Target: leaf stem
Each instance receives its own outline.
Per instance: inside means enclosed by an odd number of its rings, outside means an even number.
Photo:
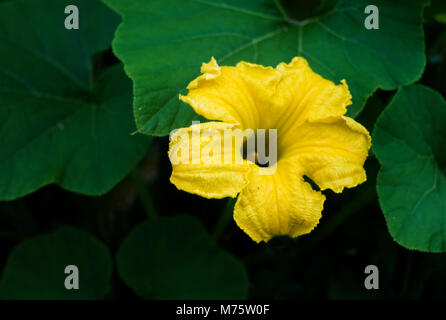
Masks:
[[[138,168],[136,168],[130,173],[130,177],[132,181],[139,199],[147,215],[147,218],[152,221],[157,219],[159,215],[154,205],[154,203],[146,184],[141,177],[141,174]]]
[[[223,233],[232,219],[232,215],[234,206],[236,201],[236,198],[229,198],[226,203],[215,226],[211,235],[217,243]]]

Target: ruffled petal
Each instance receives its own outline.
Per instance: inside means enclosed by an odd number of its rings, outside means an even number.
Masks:
[[[299,127],[296,131],[293,139],[293,143],[287,146],[282,155],[284,157],[291,157],[296,158],[304,169],[303,173],[315,182],[322,190],[331,189],[336,192],[342,192],[344,187],[353,187],[367,180],[363,166],[371,144],[371,139],[367,130],[361,125],[352,119],[347,117],[342,117],[329,123],[319,122],[312,123],[307,122]]]
[[[346,111],[346,106],[351,104],[351,96],[345,81],[337,85],[312,71],[305,59],[301,57],[296,57],[289,64],[281,63],[275,68],[244,62],[239,63],[234,67],[226,66],[220,67],[213,57],[209,63],[203,63],[201,70],[202,74],[188,85],[189,92],[186,96],[180,95],[180,99],[192,106],[195,112],[210,120],[217,120],[229,123],[240,124],[242,128],[263,129],[274,128],[285,132],[307,120],[311,120],[342,116]]]
[[[237,130],[234,125],[217,122],[209,122],[201,124],[195,124],[188,128],[179,129],[170,137],[169,156],[173,168],[170,180],[178,189],[208,198],[214,198],[235,197],[248,183],[247,176],[250,169],[256,165],[243,159],[240,151],[243,144],[243,136],[241,136],[241,130]],[[226,131],[232,134],[237,138],[232,138],[229,147],[224,142],[224,137]]]
[[[278,161],[275,174],[270,175],[261,174],[264,168],[257,167],[250,172],[249,183],[241,192],[234,209],[234,218],[238,226],[243,230],[256,242],[267,241],[274,236],[281,235],[287,235],[293,237],[308,233],[318,224],[325,199],[324,195],[314,190],[302,177],[302,169],[294,158]]]
[[[215,59],[202,66],[202,75],[189,84],[187,96],[180,96],[181,100],[191,105],[196,112],[208,119],[223,121],[200,125],[199,131],[209,126],[221,131],[225,128],[256,129],[277,129],[278,144],[277,148],[278,162],[271,168],[263,168],[241,158],[242,138],[234,148],[222,148],[223,152],[239,162],[222,165],[222,161],[216,161],[213,156],[198,154],[199,163],[175,163],[176,148],[183,146],[184,142],[171,142],[169,155],[173,164],[172,181],[178,188],[210,198],[234,197],[240,192],[234,211],[234,218],[239,226],[256,242],[267,241],[275,235],[288,235],[294,237],[310,232],[319,222],[325,198],[320,192],[313,190],[310,184],[304,181],[304,176],[308,176],[323,190],[328,188],[340,193],[344,187],[353,187],[367,179],[363,166],[372,140],[366,129],[352,119],[344,116],[347,106],[351,104],[351,95],[344,79],[339,86],[313,72],[304,58],[296,57],[289,64],[281,63],[275,68],[241,62],[235,67],[219,67]],[[218,143],[205,134],[199,142],[199,151]],[[192,160],[197,159],[196,150],[186,149],[190,152],[182,152],[179,158]],[[192,128],[182,129],[177,134],[189,137],[194,142]]]
[[[282,79],[277,90],[281,97],[281,104],[286,107],[286,114],[281,115],[282,118],[292,123],[299,123],[305,120],[315,121],[314,120],[341,116],[345,114],[347,106],[351,104],[351,95],[345,80],[341,80],[341,84],[337,85],[331,81],[324,78],[312,70],[305,59],[301,57],[296,57],[288,64],[282,63],[277,66],[277,70],[281,73]]]
[[[213,57],[210,62],[202,65],[201,71],[203,74],[191,82],[187,87],[189,91],[187,96],[180,95],[180,100],[186,102],[194,109],[197,114],[201,115],[210,120],[219,120],[227,123],[238,124],[243,128],[256,128],[259,119],[258,104],[258,97],[263,95],[260,89],[245,81],[243,74],[248,71],[241,64],[236,67],[219,67]],[[269,76],[274,77],[275,73],[274,68],[266,68],[259,66],[263,71],[258,71],[260,78],[258,84],[262,87],[268,84],[263,81]]]

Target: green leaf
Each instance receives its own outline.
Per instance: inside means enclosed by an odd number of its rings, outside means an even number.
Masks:
[[[248,285],[247,275],[243,265],[230,255],[216,246],[198,220],[190,216],[175,216],[164,218],[160,218],[153,222],[145,222],[136,227],[124,241],[119,250],[117,258],[119,275],[140,297],[147,299],[241,299],[246,297]]]
[[[169,1],[103,0],[122,16],[123,20],[117,31],[113,44],[114,52],[124,63],[126,72],[134,82],[134,110],[138,131],[153,135],[167,135],[173,128],[189,126],[196,116],[188,105],[178,102],[178,92],[199,74],[200,65],[214,56],[220,65],[232,65],[242,60],[261,64],[274,66],[283,61],[288,62],[295,56],[304,56],[315,71],[337,83],[345,78],[353,94],[353,105],[349,107],[348,115],[354,116],[359,113],[368,97],[378,88],[389,90],[417,81],[425,67],[424,38],[422,27],[422,15],[426,0],[396,1],[374,1],[379,10],[379,30],[368,30],[364,27],[366,1],[342,0],[329,12],[313,19],[302,21],[295,21],[281,15],[273,0],[238,1],[234,0],[173,0]]]
[[[378,176],[377,187],[380,205],[384,213],[389,231],[395,240],[401,245],[409,249],[432,252],[446,252],[446,115],[446,102],[439,93],[421,85],[413,85],[399,90],[389,105],[383,112],[376,123],[372,141],[375,153],[382,166]]]
[[[16,0],[0,3],[0,139],[1,143],[0,154],[0,200],[9,200],[22,196],[50,183],[56,183],[69,190],[94,195],[105,193],[124,177],[145,153],[148,143],[147,137],[130,135],[135,131],[131,108],[131,81],[127,78],[119,65],[109,69],[97,76],[93,73],[92,57],[94,53],[109,47],[115,28],[119,22],[119,17],[98,0],[73,0],[68,3],[79,6],[80,30],[67,30],[64,26],[66,2],[57,0]]]
[[[107,247],[101,242],[87,233],[70,227],[62,227],[53,232],[41,235],[23,242],[13,249],[9,257],[0,282],[0,298],[5,299],[98,299],[103,298],[109,289],[113,266],[111,256]],[[73,289],[69,290],[65,288],[65,280],[72,272],[65,274],[65,268],[70,265],[78,267],[79,283],[79,289]]]

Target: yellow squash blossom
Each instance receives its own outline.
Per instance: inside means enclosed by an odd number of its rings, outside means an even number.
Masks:
[[[209,63],[203,63],[200,76],[188,84],[188,95],[179,98],[190,105],[196,113],[212,121],[177,130],[171,137],[169,153],[173,168],[171,182],[179,189],[208,198],[238,197],[234,210],[234,218],[238,226],[242,229],[256,242],[267,241],[275,235],[287,235],[294,237],[311,232],[319,222],[325,196],[303,179],[305,175],[318,185],[321,190],[330,189],[338,193],[345,187],[353,187],[365,181],[366,175],[363,165],[371,145],[370,135],[364,127],[345,115],[347,106],[351,104],[351,95],[345,80],[337,85],[313,72],[304,58],[296,56],[289,64],[281,63],[275,68],[243,62],[238,63],[235,67],[218,65],[213,57]],[[260,166],[242,157],[243,140],[231,148],[226,148],[215,138],[215,134],[229,129],[242,131],[248,129],[277,129],[277,162],[268,167]],[[233,163],[224,163],[220,160],[227,155],[232,158]],[[214,155],[221,146],[221,156]],[[218,147],[209,152],[209,145]],[[189,146],[194,143],[199,147],[194,149]],[[186,136],[191,139],[180,139]]]

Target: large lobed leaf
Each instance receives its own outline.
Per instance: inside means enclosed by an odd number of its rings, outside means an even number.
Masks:
[[[377,179],[377,190],[381,207],[384,213],[389,231],[393,237],[398,243],[406,248],[432,252],[446,252],[446,102],[439,93],[427,87],[420,85],[413,85],[399,90],[389,105],[383,112],[376,123],[373,135],[374,151],[382,166]]]
[[[190,107],[178,101],[178,94],[199,72],[201,62],[208,62],[213,55],[221,65],[232,65],[241,60],[273,66],[283,61],[288,62],[295,56],[304,56],[315,71],[337,83],[345,78],[353,94],[353,105],[349,107],[348,115],[354,116],[359,113],[368,97],[378,88],[389,90],[413,82],[419,78],[425,66],[424,41],[422,26],[422,12],[427,0],[395,1],[377,1],[373,2],[379,9],[379,30],[368,30],[364,27],[366,1],[341,0],[331,11],[313,19],[301,22],[283,18],[273,0],[171,0],[167,1],[159,0],[146,1],[136,0],[103,0],[122,16],[123,20],[117,31],[113,46],[115,52],[124,63],[125,70],[134,82],[134,111],[139,132],[154,135],[166,135],[173,129],[190,125],[197,116]]]
[[[122,70],[122,66],[113,67],[97,77],[93,77],[92,55],[96,52],[107,49],[110,45],[119,17],[98,0],[75,0],[68,2],[79,7],[80,30],[66,30],[64,25],[66,2],[57,0],[17,0],[0,3],[0,165],[0,200],[8,200],[22,196],[46,184],[56,183],[69,190],[92,195],[102,194],[123,178],[144,154],[149,140],[142,136],[132,136],[134,125],[131,109],[132,94],[131,83]]]

